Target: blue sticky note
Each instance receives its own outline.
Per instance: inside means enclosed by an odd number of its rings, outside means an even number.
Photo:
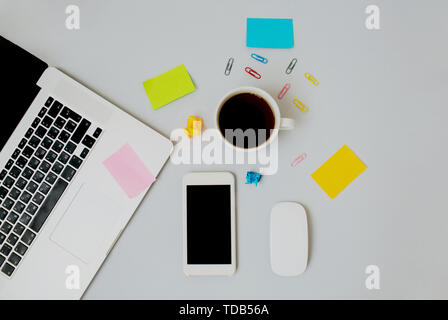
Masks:
[[[247,33],[246,44],[248,47],[265,48],[293,48],[293,19],[279,19],[257,18],[247,18]]]

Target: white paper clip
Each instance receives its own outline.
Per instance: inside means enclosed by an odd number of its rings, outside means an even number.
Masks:
[[[288,66],[285,72],[286,74],[290,74],[294,68],[297,62],[297,59],[295,58],[294,57]]]
[[[227,65],[226,66],[225,72],[224,74],[228,76],[230,73],[233,65],[234,59],[235,58],[230,58],[228,61]]]

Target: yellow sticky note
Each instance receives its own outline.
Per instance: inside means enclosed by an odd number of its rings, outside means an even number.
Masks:
[[[345,145],[340,149],[321,166],[311,176],[316,182],[327,194],[332,199],[334,198],[343,190],[367,168],[355,154]]]
[[[155,110],[185,95],[194,91],[195,87],[184,65],[183,64],[149,80],[146,80],[143,84],[144,88],[151,103],[153,109]]]

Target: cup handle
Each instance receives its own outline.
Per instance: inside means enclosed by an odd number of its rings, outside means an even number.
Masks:
[[[286,118],[281,118],[280,120],[280,124],[279,129],[282,130],[290,130],[295,128],[295,121],[294,119]]]

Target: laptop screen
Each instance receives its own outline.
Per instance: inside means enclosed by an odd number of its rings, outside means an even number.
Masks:
[[[0,82],[1,94],[0,139],[0,152],[19,123],[40,90],[36,83],[48,65],[42,61],[13,43],[0,36],[0,50],[1,54],[0,65]]]

